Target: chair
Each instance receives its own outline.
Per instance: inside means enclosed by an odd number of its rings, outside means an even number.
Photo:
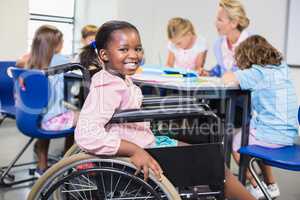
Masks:
[[[254,169],[254,163],[257,161],[261,161],[265,164],[271,166],[283,169],[295,171],[300,171],[300,144],[294,144],[296,145],[279,148],[275,148],[275,149],[263,147],[255,145],[250,145],[239,149],[240,153],[251,157],[249,164],[249,170],[252,175],[256,181],[260,189],[261,189],[267,200],[271,200],[272,199],[265,186],[259,178],[257,174]],[[300,106],[298,112],[298,121],[300,124]]]
[[[13,93],[13,81],[7,74],[7,69],[12,66],[14,67],[16,63],[15,61],[0,61],[0,113],[1,117],[0,121],[0,125],[6,118],[10,118],[14,119],[15,117],[15,105]]]
[[[16,123],[19,131],[30,138],[26,144],[16,156],[9,164],[7,167],[2,167],[1,169],[2,173],[0,179],[0,185],[7,186],[18,184],[36,179],[35,177],[27,179],[15,181],[14,176],[9,174],[10,170],[14,167],[18,167],[19,165],[15,165],[18,160],[33,141],[35,139],[49,139],[65,137],[73,133],[74,129],[70,129],[58,131],[48,131],[40,128],[41,120],[41,115],[48,105],[49,95],[52,92],[48,86],[48,75],[52,75],[65,72],[76,69],[80,69],[85,77],[84,82],[86,79],[89,83],[89,76],[87,71],[81,66],[75,63],[72,63],[49,68],[47,71],[23,69],[19,68],[12,68],[11,70],[14,82],[15,95]],[[85,95],[87,94],[86,87],[84,87]],[[28,164],[33,164],[31,163],[25,163],[21,166]],[[10,182],[5,181],[9,178]]]

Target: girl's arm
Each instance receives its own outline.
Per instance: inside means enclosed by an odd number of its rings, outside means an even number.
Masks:
[[[137,167],[137,171],[135,174],[137,175],[142,169],[144,173],[144,180],[147,180],[149,176],[149,167],[153,171],[158,180],[161,180],[162,169],[161,168],[157,161],[147,152],[146,151],[135,144],[131,142],[125,140],[121,140],[121,143],[117,153],[118,156],[124,156],[129,157],[131,162]]]
[[[199,54],[196,59],[196,68],[195,68],[199,75],[205,76],[209,75],[208,72],[207,73],[204,69],[204,65],[206,58],[207,55],[207,51],[206,51],[199,53]]]
[[[227,72],[222,76],[222,80],[225,85],[235,86],[239,86],[239,82],[237,78],[236,79],[236,75],[232,72]]]
[[[174,53],[173,53],[170,51],[169,50],[166,64],[166,66],[170,67],[174,67],[175,60],[175,56]]]
[[[92,83],[91,89],[88,96],[80,113],[79,119],[75,131],[75,141],[80,148],[95,155],[111,155],[128,156],[133,164],[138,168],[138,172],[143,169],[145,179],[147,179],[149,175],[149,168],[151,168],[158,179],[160,179],[161,169],[158,163],[143,149],[131,142],[121,139],[118,132],[115,130],[106,130],[106,126],[112,117],[116,109],[118,109],[123,98],[121,88],[123,86],[116,86],[104,85],[96,87]],[[106,81],[103,77],[96,77],[97,79]]]

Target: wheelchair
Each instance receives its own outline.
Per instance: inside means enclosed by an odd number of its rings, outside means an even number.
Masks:
[[[74,145],[66,154],[64,158],[49,169],[34,185],[28,197],[28,200],[48,199],[148,199],[188,199],[196,196],[205,198],[224,199],[224,159],[222,143],[218,136],[204,135],[208,143],[197,144],[188,146],[157,148],[147,150],[161,165],[164,171],[164,175],[162,175],[162,180],[157,180],[151,171],[147,181],[143,180],[143,173],[135,175],[136,167],[131,164],[128,158],[97,156],[82,152]],[[137,110],[130,110],[117,113],[112,118],[111,123],[117,123],[147,121],[163,121],[181,118],[188,119],[193,119],[197,118],[201,119],[218,120],[214,113],[207,109],[205,105],[196,105],[187,104],[179,106],[177,105],[166,105],[162,110],[154,106],[149,106],[149,101],[147,107]],[[197,186],[200,185],[210,185],[209,191],[202,192],[194,191],[192,186]],[[177,129],[174,131],[182,131]]]

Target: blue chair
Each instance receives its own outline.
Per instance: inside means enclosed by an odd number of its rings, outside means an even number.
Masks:
[[[17,63],[14,61],[0,61],[0,116],[1,114],[0,125],[6,118],[10,118],[14,119],[15,117],[15,105],[13,93],[13,81],[7,74],[7,69],[12,66],[14,67]]]
[[[15,181],[14,176],[9,174],[10,170],[14,167],[21,166],[19,165],[15,165],[18,160],[35,138],[36,139],[49,139],[65,137],[74,133],[74,128],[70,129],[58,131],[48,131],[40,128],[41,122],[41,116],[46,108],[47,108],[51,90],[48,86],[48,75],[52,75],[76,69],[80,69],[84,75],[85,79],[89,82],[89,74],[83,67],[76,63],[72,63],[49,68],[49,71],[33,70],[17,68],[12,68],[11,70],[13,77],[15,93],[16,123],[19,131],[30,138],[30,139],[8,166],[1,168],[2,173],[0,179],[0,185],[9,186],[37,179],[34,177],[27,179]],[[87,93],[88,83],[84,83],[83,87],[85,96]],[[33,163],[27,163],[21,165],[31,164]],[[5,180],[10,179],[9,183]]]
[[[244,147],[240,148],[239,152],[246,155],[251,157],[250,161],[249,162],[249,170],[252,175],[256,181],[260,189],[261,189],[265,196],[267,200],[272,200],[271,196],[268,192],[267,189],[258,176],[254,169],[254,163],[257,161],[261,161],[265,164],[271,166],[283,169],[295,171],[300,171],[300,145],[296,144],[296,145],[279,148],[275,148],[275,149],[263,147],[255,145],[251,145]],[[298,119],[300,125],[300,108],[299,106],[298,115]]]

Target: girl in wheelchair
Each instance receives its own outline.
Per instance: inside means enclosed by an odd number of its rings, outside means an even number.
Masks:
[[[116,110],[137,109],[141,107],[143,97],[140,88],[133,84],[129,76],[134,74],[143,58],[144,53],[137,28],[128,22],[120,21],[110,21],[105,23],[98,29],[95,42],[83,48],[91,63],[96,59],[102,64],[102,70],[97,73],[93,76],[89,94],[85,101],[79,117],[75,132],[75,140],[79,147],[85,151],[97,155],[113,155],[129,157],[130,160],[138,169],[137,173],[142,170],[144,174],[144,179],[147,180],[150,168],[153,172],[159,181],[163,172],[158,162],[143,148],[153,148],[163,146],[178,146],[184,144],[171,138],[160,139],[155,137],[150,129],[149,123],[145,122],[110,124],[109,122]],[[229,198],[253,200],[254,199],[228,170],[226,170],[225,196]],[[164,141],[163,145],[160,141]]]

